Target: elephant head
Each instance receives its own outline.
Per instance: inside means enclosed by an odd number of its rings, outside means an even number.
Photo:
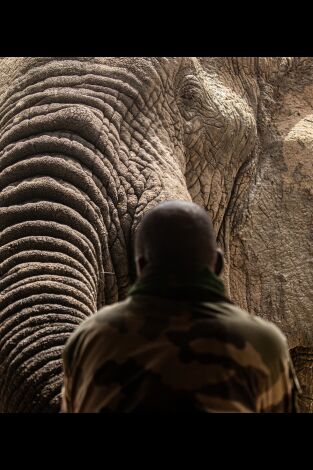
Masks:
[[[206,209],[212,218],[218,242],[225,252],[226,262],[224,280],[231,297],[243,307],[276,323],[286,334],[305,393],[302,408],[310,411],[312,395],[312,343],[310,307],[312,303],[311,232],[312,217],[308,206],[312,196],[310,151],[313,139],[313,60],[300,58],[89,58],[1,58],[0,63],[0,227],[1,300],[0,327],[0,411],[58,411],[62,378],[61,354],[65,341],[77,325],[103,305],[123,299],[134,276],[132,253],[133,236],[144,213],[161,201],[168,199],[192,200]]]

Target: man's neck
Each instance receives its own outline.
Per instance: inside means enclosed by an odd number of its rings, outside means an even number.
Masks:
[[[226,297],[223,282],[211,271],[207,267],[198,271],[193,271],[177,273],[177,272],[161,270],[145,270],[140,277],[132,287],[129,292],[130,295],[152,295],[161,297],[193,301],[229,301]]]
[[[140,282],[143,282],[152,278],[156,278],[158,277],[171,280],[177,283],[184,283],[193,282],[196,278],[202,277],[203,273],[209,273],[215,276],[213,269],[209,266],[192,267],[184,266],[177,268],[177,266],[147,265],[144,269],[138,276],[137,280]]]

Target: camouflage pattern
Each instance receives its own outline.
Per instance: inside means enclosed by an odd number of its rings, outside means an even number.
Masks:
[[[78,327],[67,343],[63,354],[65,378],[62,393],[62,412],[121,412],[144,411],[223,412],[296,412],[296,398],[298,385],[289,354],[286,339],[276,326],[257,317],[251,315],[229,302],[187,302],[142,295],[133,295],[124,301],[105,307]]]

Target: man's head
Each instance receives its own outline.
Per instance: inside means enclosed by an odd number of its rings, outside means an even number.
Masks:
[[[207,213],[199,206],[191,202],[174,200],[161,203],[146,214],[138,227],[135,238],[135,256],[137,275],[140,278],[155,272],[168,272],[178,276],[208,268],[216,274],[220,274],[223,266],[222,254],[217,248],[212,223]]]

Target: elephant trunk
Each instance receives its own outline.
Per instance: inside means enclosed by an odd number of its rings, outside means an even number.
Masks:
[[[112,181],[114,177],[108,168],[108,161],[92,139],[96,118],[80,107],[63,107],[56,111],[37,113],[36,108],[28,109],[27,118],[24,112],[4,127],[1,137],[0,178],[1,199],[0,204],[0,268],[1,272],[0,291],[0,412],[49,412],[58,411],[62,374],[61,354],[65,341],[77,325],[104,304],[117,300],[127,283],[127,262],[121,263],[121,257],[125,256],[124,241],[117,214],[118,194]],[[115,260],[110,256],[109,245],[114,246]]]

